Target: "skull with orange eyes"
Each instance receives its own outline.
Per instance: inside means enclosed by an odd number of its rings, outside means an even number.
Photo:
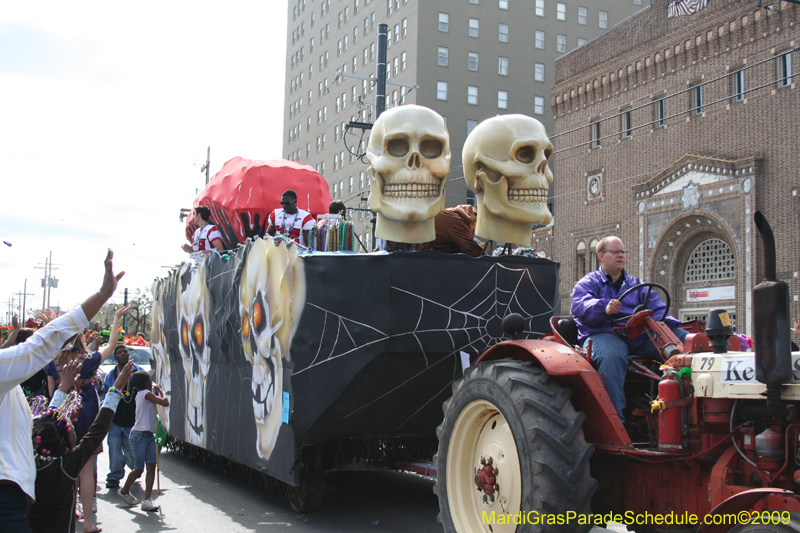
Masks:
[[[294,280],[295,247],[277,246],[270,237],[265,240],[256,239],[250,244],[242,271],[239,295],[239,308],[241,319],[241,336],[243,351],[252,368],[251,390],[255,421],[257,428],[257,452],[261,458],[268,459],[275,445],[282,421],[283,399],[283,358],[289,359],[289,344],[291,335],[293,299],[297,297]]]
[[[190,264],[184,263],[181,267],[179,274],[182,289],[177,298],[177,313],[179,333],[179,344],[186,380],[187,399],[186,404],[187,423],[186,428],[186,439],[192,444],[204,447],[206,418],[205,406],[206,384],[210,363],[210,349],[208,343],[209,309],[210,299],[206,284],[205,269],[202,265],[192,274]]]
[[[152,324],[150,337],[151,341],[151,350],[155,364],[155,382],[159,384],[164,392],[166,398],[171,399],[171,377],[169,356],[166,351],[166,344],[164,334],[163,291],[164,280],[156,280],[153,284],[151,291],[153,296],[152,313]],[[165,430],[169,432],[169,406],[163,406],[157,405],[157,409]]]

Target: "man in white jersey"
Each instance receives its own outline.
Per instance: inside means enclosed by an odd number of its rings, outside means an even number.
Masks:
[[[297,193],[290,189],[283,192],[280,203],[282,207],[274,210],[268,217],[268,224],[267,233],[274,237],[276,233],[280,233],[297,242],[302,246],[307,246],[308,240],[308,231],[314,226],[314,219],[311,214],[297,207]]]
[[[209,254],[213,248],[220,252],[224,252],[224,245],[222,241],[222,235],[215,225],[209,223],[210,215],[210,209],[205,206],[197,206],[193,212],[193,221],[197,227],[193,237],[193,245],[186,243],[181,248],[186,252],[192,254],[194,253]]]

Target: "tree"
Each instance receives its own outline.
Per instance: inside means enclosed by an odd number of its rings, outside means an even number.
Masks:
[[[136,335],[140,331],[149,342],[152,312],[152,294],[149,288],[147,289],[136,289],[133,298],[128,300],[128,305],[132,307],[127,316],[127,327],[126,332]]]

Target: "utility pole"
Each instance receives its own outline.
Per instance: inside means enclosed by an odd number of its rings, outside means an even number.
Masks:
[[[126,313],[123,317],[123,328],[126,333],[130,333],[128,331],[127,321],[128,317]],[[128,288],[126,287],[124,291],[124,302],[123,307],[127,307],[128,303]]]
[[[43,309],[49,309],[50,305],[50,288],[58,288],[58,280],[52,277],[53,268],[52,257],[52,250],[49,256],[49,262],[47,258],[44,266],[36,266],[35,268],[45,270],[45,276],[42,280],[43,294]]]
[[[386,91],[386,67],[387,45],[387,39],[388,25],[381,22],[378,26],[378,45],[377,76],[376,115],[376,121],[385,109]]]
[[[21,311],[21,324],[24,324],[26,319],[26,299],[27,295],[35,295],[27,293],[27,279],[25,279],[23,292],[17,294],[21,299],[22,308]]]
[[[201,169],[201,172],[205,172],[205,183],[207,186],[209,181],[210,161],[210,145],[207,150],[207,159],[204,165]]]

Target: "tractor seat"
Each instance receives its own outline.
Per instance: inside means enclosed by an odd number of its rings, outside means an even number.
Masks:
[[[563,338],[565,340],[573,346],[579,345],[578,338],[578,330],[577,325],[573,317],[562,317],[558,319],[557,326],[558,332]]]

